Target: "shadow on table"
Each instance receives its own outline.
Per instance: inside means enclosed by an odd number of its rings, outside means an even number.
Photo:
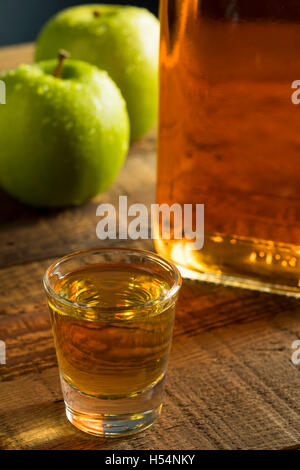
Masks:
[[[57,208],[55,209],[35,208],[28,205],[20,202],[11,196],[0,188],[0,218],[1,224],[8,224],[16,222],[25,221],[33,221],[40,218],[44,216],[51,216],[55,215],[64,211],[66,209],[60,208],[62,209]]]
[[[208,332],[209,331],[234,325],[244,325],[259,321],[263,328],[269,329],[270,325],[280,323],[280,317],[300,317],[300,304],[298,298],[261,292],[209,283],[184,279],[182,288],[178,304],[174,333],[175,338],[192,337],[196,337],[198,333]]]

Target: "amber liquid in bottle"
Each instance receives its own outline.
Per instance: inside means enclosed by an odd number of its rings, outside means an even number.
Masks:
[[[158,252],[182,266],[184,273],[193,277],[269,291],[283,292],[297,296],[299,290],[300,260],[300,107],[292,103],[292,83],[300,77],[300,4],[291,0],[254,1],[182,0],[161,0],[160,126],[159,140],[157,203],[205,204],[205,240],[203,250],[190,251],[186,240],[156,240]]]

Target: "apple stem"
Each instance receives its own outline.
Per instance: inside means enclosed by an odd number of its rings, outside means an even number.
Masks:
[[[96,18],[99,17],[100,17],[101,13],[100,12],[95,10],[93,13]]]
[[[62,70],[65,59],[70,57],[70,53],[69,52],[62,49],[59,52],[58,64],[53,74],[54,77],[59,78],[61,75]]]

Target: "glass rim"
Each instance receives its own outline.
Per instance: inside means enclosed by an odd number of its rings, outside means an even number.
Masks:
[[[182,278],[180,273],[175,264],[155,253],[145,250],[121,248],[115,248],[99,248],[84,250],[79,250],[64,256],[58,259],[48,267],[43,277],[43,285],[46,293],[60,303],[69,307],[75,307],[81,309],[111,313],[115,311],[122,312],[130,310],[135,310],[144,307],[148,308],[159,304],[163,304],[171,300],[178,292],[182,284]],[[109,307],[93,306],[72,301],[67,299],[56,292],[51,286],[49,281],[51,273],[54,269],[64,262],[70,259],[75,258],[80,255],[85,255],[96,253],[104,253],[107,252],[126,252],[130,255],[143,255],[147,258],[151,258],[158,263],[166,265],[171,270],[174,275],[174,281],[166,294],[152,300],[146,302],[134,304],[129,306],[115,307]]]

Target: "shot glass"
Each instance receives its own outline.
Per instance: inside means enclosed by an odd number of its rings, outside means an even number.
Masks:
[[[175,308],[181,285],[181,277],[176,267],[168,261],[151,252],[121,249],[100,249],[79,252],[66,256],[49,267],[44,276],[44,285],[47,295],[67,417],[72,424],[83,431],[97,436],[112,437],[136,433],[150,427],[161,413],[162,397],[172,337]]]

